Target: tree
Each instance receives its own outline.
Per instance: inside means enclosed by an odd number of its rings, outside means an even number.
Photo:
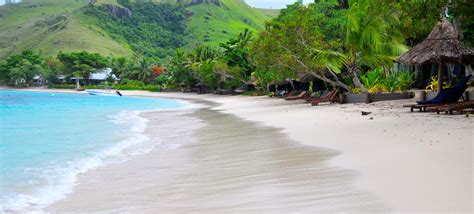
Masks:
[[[130,69],[130,63],[128,59],[124,57],[118,57],[116,58],[110,58],[110,60],[109,64],[113,74],[118,78],[122,78]]]
[[[36,53],[31,50],[27,50],[18,55],[12,55],[5,59],[0,65],[0,81],[8,83],[15,83],[17,80],[22,79],[28,84],[35,75],[41,74],[43,69],[41,67],[43,59],[40,55]],[[29,68],[31,71],[26,70]]]
[[[246,28],[243,32],[239,34],[234,38],[232,38],[228,41],[219,45],[224,49],[223,58],[227,63],[228,66],[235,67],[241,67],[243,72],[242,76],[249,78],[251,74],[255,67],[250,63],[249,56],[249,46],[253,38],[253,33]]]
[[[87,84],[90,74],[100,69],[106,68],[108,64],[108,60],[104,57],[97,53],[91,53],[83,51],[84,52],[80,52],[66,53],[60,52],[57,57],[64,66],[64,70],[68,76],[82,77]]]
[[[361,66],[366,66],[375,67],[379,66],[387,68],[392,66],[393,62],[399,55],[407,50],[402,36],[396,26],[398,26],[398,16],[399,12],[393,3],[389,3],[379,0],[349,0],[350,6],[346,16],[346,29],[345,40],[343,49],[337,50],[327,50],[321,49],[317,50],[316,62],[331,69],[338,69],[345,66],[352,76],[355,87],[360,88],[363,93],[368,91],[361,83],[359,79],[359,75],[361,71]]]
[[[42,74],[43,70],[43,68],[38,64],[33,64],[28,60],[23,58],[21,62],[18,66],[11,69],[10,78],[11,81],[19,81],[23,80],[25,82],[26,86],[29,86],[29,84],[33,79],[36,76]]]
[[[206,84],[209,88],[214,89],[217,87],[218,77],[213,71],[213,65],[217,62],[218,56],[217,51],[213,49],[208,46],[197,46],[188,56],[188,65],[192,71],[193,77],[197,79],[202,83]]]
[[[191,72],[191,67],[188,62],[187,54],[184,50],[179,48],[175,50],[175,52],[173,56],[168,57],[167,62],[167,66],[170,73],[170,80],[171,84],[177,87],[184,89],[192,87],[198,82]]]
[[[342,70],[338,69],[327,69],[335,66],[331,64],[326,65],[318,63],[314,59],[318,50],[325,50],[340,49],[340,42],[342,35],[337,33],[329,33],[343,30],[342,21],[344,12],[334,10],[343,10],[338,8],[339,3],[334,0],[321,3],[316,3],[306,6],[300,3],[289,5],[286,9],[282,10],[280,16],[271,22],[267,23],[265,31],[261,32],[259,37],[254,43],[251,50],[252,56],[252,63],[257,66],[257,71],[255,76],[267,80],[263,81],[267,83],[269,78],[279,78],[273,80],[283,80],[287,78],[296,78],[299,73],[306,73],[311,75],[330,84],[339,86],[349,90],[349,86],[340,80],[337,75]],[[327,16],[331,17],[336,20],[329,22]],[[261,72],[269,72],[272,74],[264,74]]]
[[[43,78],[49,82],[50,83],[57,81],[57,79],[58,75],[62,74],[63,67],[62,63],[58,60],[50,56],[46,59],[44,61],[42,65],[43,69],[44,67],[43,74]]]

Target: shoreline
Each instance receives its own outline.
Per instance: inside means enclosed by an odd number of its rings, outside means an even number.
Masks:
[[[287,101],[277,98],[183,94],[179,93],[154,93],[129,91],[126,95],[134,95],[179,98],[195,98],[214,101],[220,104],[214,109],[235,115],[244,120],[257,122],[263,125],[279,128],[292,139],[305,145],[334,149],[342,154],[329,160],[330,164],[347,169],[355,170],[359,175],[354,185],[358,188],[369,191],[377,196],[395,212],[472,212],[473,206],[474,177],[473,173],[474,135],[474,120],[463,115],[447,115],[431,113],[411,113],[408,109],[400,107],[406,103],[413,103],[416,99],[363,104],[325,105],[314,107],[300,101]],[[372,116],[364,117],[359,114],[361,110],[373,112]]]
[[[252,122],[242,120],[231,114],[224,113],[214,109],[218,104],[205,102],[205,107],[182,114],[170,112],[151,112],[143,114],[150,122],[146,132],[151,139],[155,136],[163,140],[164,147],[160,147],[148,153],[121,164],[104,167],[80,175],[74,192],[65,199],[54,204],[45,210],[52,212],[128,212],[153,213],[158,210],[165,213],[179,213],[196,212],[200,213],[257,212],[261,211],[275,213],[284,212],[332,212],[340,210],[353,210],[379,212],[388,211],[387,207],[371,194],[350,186],[357,176],[356,172],[328,165],[327,161],[339,152],[322,148],[302,145],[291,140],[279,129]],[[192,124],[193,130],[184,128],[175,133],[176,127],[182,127],[185,124]],[[180,125],[174,123],[179,120]]]
[[[408,109],[401,108],[402,102],[408,102],[412,100],[364,104],[324,105],[312,107],[302,102],[263,97],[222,96],[175,93],[158,93],[138,91],[123,91],[124,96],[139,96],[193,100],[203,100],[218,103],[212,109],[237,116],[244,121],[256,122],[258,126],[275,127],[297,144],[320,148],[328,148],[342,153],[328,160],[329,165],[356,172],[355,182],[350,186],[365,191],[377,198],[388,207],[384,211],[403,212],[472,212],[473,172],[472,168],[474,149],[472,145],[474,141],[474,124],[471,118],[460,115],[445,115],[410,113]],[[360,110],[373,112],[368,118],[360,116]]]

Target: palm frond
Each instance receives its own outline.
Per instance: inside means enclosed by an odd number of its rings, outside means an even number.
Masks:
[[[340,73],[342,68],[347,65],[348,61],[348,57],[343,53],[337,51],[329,50],[314,50],[315,53],[313,57],[314,61],[314,63],[320,66],[321,67],[325,67],[330,69],[336,73]]]

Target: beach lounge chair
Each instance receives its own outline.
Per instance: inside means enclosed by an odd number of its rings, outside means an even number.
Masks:
[[[319,103],[326,102],[331,102],[329,103],[337,102],[339,99],[338,95],[339,91],[339,89],[335,89],[333,90],[323,97],[311,101],[311,105],[314,106],[318,105]]]
[[[310,92],[304,91],[302,92],[301,93],[297,95],[291,96],[286,97],[285,100],[296,100],[303,99],[308,96],[308,93]]]
[[[474,108],[474,101],[467,101],[463,102],[455,103],[440,105],[442,106],[437,106],[429,108],[430,109],[438,114],[441,112],[445,112],[447,114],[453,114],[453,112],[463,113],[465,109],[470,109]]]
[[[326,97],[327,97],[330,92],[331,91],[320,91],[319,90],[320,94],[318,97],[317,95],[315,96],[311,95],[305,98],[306,101],[310,103],[311,101],[319,99]],[[312,92],[314,93],[312,94],[318,94],[316,93]]]
[[[453,87],[445,89],[442,89],[440,93],[435,97],[429,100],[419,101],[417,101],[417,104],[411,104],[402,106],[405,107],[409,107],[412,113],[414,109],[418,109],[421,111],[419,112],[427,111],[428,108],[432,108],[434,107],[441,106],[448,103],[455,103],[459,101],[462,97],[464,93],[468,86],[467,84],[471,77],[471,75],[465,77],[456,83]]]

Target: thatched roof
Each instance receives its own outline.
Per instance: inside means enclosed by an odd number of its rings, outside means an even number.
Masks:
[[[455,29],[453,25],[444,17],[442,21],[437,24],[427,38],[422,42],[414,47],[409,51],[401,55],[398,60],[407,64],[422,64],[428,62],[436,63],[442,61],[446,63],[470,63],[474,62],[474,48],[468,46],[462,43],[459,33]]]
[[[304,83],[310,82],[316,79],[314,76],[308,73],[301,72],[297,74],[298,78],[297,77],[297,81]]]
[[[291,81],[289,80],[284,80],[280,81],[275,81],[269,84],[270,85],[282,85],[291,84]]]

